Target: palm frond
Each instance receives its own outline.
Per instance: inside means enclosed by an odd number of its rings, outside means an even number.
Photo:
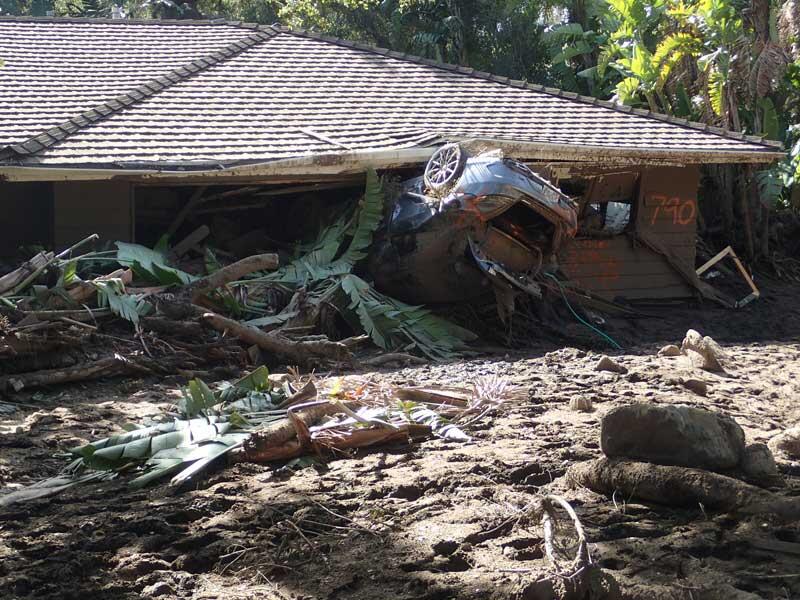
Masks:
[[[356,321],[378,346],[386,350],[417,350],[434,360],[442,360],[452,358],[465,348],[465,342],[474,340],[476,336],[467,330],[457,326],[421,307],[409,305],[384,295],[379,292],[362,279],[354,275],[347,275],[341,278],[341,288],[345,294],[349,303],[338,307],[345,318],[352,322]]]

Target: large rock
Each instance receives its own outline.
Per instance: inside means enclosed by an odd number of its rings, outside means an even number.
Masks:
[[[662,406],[640,403],[612,409],[601,421],[601,448],[608,457],[625,457],[659,464],[692,467],[718,471],[736,467],[744,455],[745,439],[743,430],[732,418],[708,411],[686,406]]]
[[[703,336],[695,330],[691,329],[687,331],[681,346],[683,353],[690,357],[692,363],[696,366],[709,371],[720,372],[725,371],[728,358],[719,344],[709,336]]]

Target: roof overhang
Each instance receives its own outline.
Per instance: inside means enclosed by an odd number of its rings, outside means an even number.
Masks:
[[[362,172],[367,168],[386,169],[414,166],[426,162],[438,145],[385,150],[325,153],[264,162],[210,168],[189,163],[180,168],[170,165],[166,167],[158,164],[130,166],[112,165],[59,166],[29,164],[24,166],[0,165],[0,180],[12,182],[126,180],[139,183],[197,183],[260,179],[265,180],[283,180],[294,177],[310,179],[316,176],[345,175]],[[567,144],[561,144],[482,138],[460,138],[448,136],[447,141],[460,141],[473,151],[499,149],[507,155],[523,161],[565,161],[606,164],[610,162],[621,165],[706,164],[769,164],[784,157],[786,153],[778,151],[682,151],[648,148],[616,148]]]

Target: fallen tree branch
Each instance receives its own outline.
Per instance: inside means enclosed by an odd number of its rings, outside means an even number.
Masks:
[[[193,299],[235,281],[253,272],[276,269],[279,265],[278,254],[261,254],[247,257],[224,267],[207,276],[190,283],[187,287]]]
[[[383,354],[361,361],[363,366],[378,367],[392,363],[396,363],[414,365],[428,364],[429,361],[419,357],[405,353],[390,353],[386,354]]]
[[[39,387],[64,383],[96,379],[104,376],[120,374],[126,371],[137,371],[142,370],[118,355],[77,367],[42,370],[29,373],[14,374],[0,377],[0,391],[7,391],[12,390],[17,392],[26,388]]]
[[[345,362],[352,362],[352,355],[347,347],[340,343],[327,340],[297,342],[290,340],[276,332],[267,333],[255,328],[211,312],[207,312],[202,315],[202,320],[218,331],[223,333],[227,332],[248,344],[255,344],[260,348],[296,363],[305,365],[317,359]]]

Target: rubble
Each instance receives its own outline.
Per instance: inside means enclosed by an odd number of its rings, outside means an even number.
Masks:
[[[691,329],[687,331],[681,346],[683,353],[690,357],[692,364],[699,368],[714,372],[722,372],[726,371],[726,364],[729,360],[720,346],[711,338],[707,336],[703,336],[695,330]]]
[[[785,483],[779,471],[773,454],[767,445],[761,443],[747,444],[739,466],[742,472],[744,479],[752,483],[761,487],[783,487]]]
[[[594,410],[592,401],[590,398],[582,396],[576,396],[571,399],[569,405],[570,409],[574,411],[581,412],[591,412]]]
[[[783,431],[769,440],[768,447],[776,454],[787,457],[794,460],[800,459],[800,425],[796,425]]]
[[[621,365],[609,357],[604,354],[598,361],[595,366],[594,371],[606,371],[613,372],[621,374],[626,374],[628,371],[628,369],[622,365]]]

